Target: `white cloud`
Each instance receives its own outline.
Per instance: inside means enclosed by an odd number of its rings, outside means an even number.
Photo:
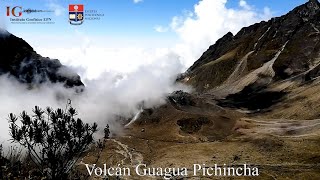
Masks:
[[[143,0],[133,0],[134,3],[139,3],[143,2]]]
[[[129,46],[125,43],[119,43],[123,46],[111,48],[112,43],[103,37],[99,37],[99,40],[79,32],[73,34],[67,35],[69,39],[63,37],[57,38],[52,35],[46,35],[46,41],[37,35],[29,39],[37,52],[45,57],[58,58],[64,64],[75,67],[86,81],[86,92],[76,98],[72,98],[75,104],[84,120],[91,121],[101,121],[101,124],[113,122],[112,115],[119,113],[126,115],[137,112],[137,104],[143,100],[147,101],[150,106],[156,105],[163,101],[163,96],[168,93],[178,88],[172,85],[174,81],[174,75],[184,70],[200,57],[203,52],[217,40],[229,31],[236,33],[243,27],[268,18],[272,15],[269,8],[265,8],[262,12],[256,10],[243,1],[239,1],[239,5],[240,9],[231,9],[226,7],[227,0],[202,0],[194,6],[193,12],[185,12],[180,16],[172,17],[171,22],[167,26],[162,26],[157,30],[172,29],[179,37],[179,42],[173,43],[173,47],[161,48],[157,48]],[[19,112],[24,109],[30,110],[32,105],[51,106],[62,106],[55,99],[57,92],[63,91],[61,86],[54,88],[46,87],[33,91],[25,91],[25,87],[21,87],[12,82],[0,78],[0,86],[5,88],[0,89],[1,106],[6,108],[0,109],[0,118],[4,120],[7,113],[14,112]],[[2,135],[7,133],[6,126],[1,124],[2,127],[0,137],[6,137]],[[59,6],[51,5],[56,8],[58,16],[63,10],[59,11]],[[72,44],[83,44],[79,46],[69,46],[68,42]],[[65,95],[72,96],[69,91]],[[98,41],[104,44],[96,44]],[[3,121],[4,125],[8,122]],[[67,42],[62,44],[59,42]]]
[[[158,33],[163,33],[168,31],[168,28],[166,27],[160,26],[158,25],[154,27],[155,31],[160,32]]]
[[[85,74],[81,74],[85,77],[89,79],[94,79],[99,77],[104,71],[110,72],[125,73],[129,73],[134,71],[141,67],[158,61],[159,65],[166,55],[170,53],[167,49],[152,49],[133,47],[113,48],[101,47],[93,45],[84,48],[80,47],[70,48],[52,48],[48,49],[44,48],[37,48],[37,52],[46,56],[59,59],[64,63],[76,67],[81,67],[86,69]],[[183,70],[181,69],[175,73],[178,73]]]
[[[269,7],[264,7],[263,11],[264,11],[262,15],[261,14],[261,19],[267,20],[265,19],[271,19],[269,18],[273,16],[273,13]]]
[[[202,0],[194,6],[193,12],[178,16],[173,17],[169,26],[173,29],[180,38],[180,42],[173,48],[174,52],[180,55],[185,64],[189,67],[193,62],[200,57],[203,52],[211,45],[229,31],[235,34],[243,27],[260,21],[269,19],[272,15],[269,8],[265,8],[262,12],[255,9],[244,0],[240,0],[239,3],[240,9],[234,9],[226,7],[227,0]]]
[[[184,18],[183,17],[175,16],[174,16],[171,21],[170,25],[170,29],[171,28],[174,30],[178,29],[176,28],[182,25],[184,20]]]
[[[66,8],[61,5],[55,0],[49,0],[47,6],[51,9],[49,10],[53,10],[56,16],[60,16],[64,14],[66,12]]]
[[[240,0],[239,2],[239,6],[245,9],[250,10],[251,9],[251,5],[250,7],[245,0]]]
[[[158,25],[154,27],[155,31],[160,32],[165,32],[172,30],[178,37],[178,41],[172,42],[168,42],[168,48],[150,47],[151,42],[141,45],[135,46],[122,41],[118,47],[115,47],[116,41],[110,41],[110,39],[105,37],[94,38],[88,34],[86,34],[76,31],[76,36],[62,37],[66,43],[62,44],[52,45],[55,41],[60,42],[59,40],[53,40],[39,41],[36,36],[33,44],[38,53],[48,57],[60,59],[63,63],[77,67],[81,67],[86,70],[84,76],[90,79],[97,78],[102,72],[109,71],[124,73],[135,71],[140,66],[154,62],[161,57],[164,57],[166,54],[175,53],[186,68],[193,64],[209,46],[228,32],[237,33],[241,28],[271,17],[271,13],[270,9],[266,7],[262,12],[255,9],[243,0],[239,1],[239,8],[232,9],[226,7],[227,0],[200,0],[194,7],[193,11],[185,11],[179,16],[172,17],[171,22],[166,26],[162,26]],[[70,44],[81,44],[77,47],[66,46],[67,41]],[[49,44],[42,42],[53,42]],[[244,8],[247,6],[251,8]],[[96,43],[104,42],[100,44]]]
[[[76,94],[72,89],[67,89],[61,84],[42,84],[31,89],[29,85],[19,83],[14,78],[9,78],[5,75],[0,76],[0,91],[0,104],[2,108],[0,108],[0,144],[4,144],[7,148],[9,145],[9,126],[6,120],[10,112],[19,115],[24,109],[30,114],[33,107],[37,105],[43,108],[49,106],[55,108],[61,108],[65,107],[66,100],[71,98],[73,107],[77,109],[79,113],[78,117],[89,123],[97,122],[101,130],[108,123],[111,127],[113,132],[121,133],[119,126],[115,120],[118,115],[128,118],[133,117],[141,108],[137,105],[144,101],[145,108],[155,107],[164,103],[165,96],[173,91],[180,89],[189,90],[185,87],[174,83],[175,78],[174,74],[181,70],[181,64],[174,55],[169,54],[156,62],[141,66],[134,71],[124,74],[110,72],[106,72],[98,78],[94,80],[86,80],[86,90],[80,94]],[[65,73],[69,74],[69,72],[62,71],[59,73]]]

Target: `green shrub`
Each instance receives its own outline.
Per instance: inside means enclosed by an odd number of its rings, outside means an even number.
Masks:
[[[33,110],[33,116],[29,116],[24,110],[19,117],[11,113],[9,117],[10,136],[12,137],[12,141],[20,144],[26,148],[29,156],[43,176],[49,179],[66,179],[69,173],[82,154],[93,141],[93,135],[97,130],[97,124],[90,125],[86,123],[83,123],[81,119],[77,118],[77,111],[70,106],[66,106],[66,110],[58,109],[53,111],[52,108],[47,108],[43,110],[37,106]]]

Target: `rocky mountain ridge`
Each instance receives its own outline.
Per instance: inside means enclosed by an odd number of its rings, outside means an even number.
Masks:
[[[124,128],[125,135],[118,136],[115,141],[108,141],[108,145],[114,148],[110,151],[103,151],[98,163],[102,164],[111,158],[114,163],[118,161],[112,157],[120,156],[119,160],[125,161],[130,167],[142,162],[151,167],[190,167],[193,163],[207,164],[209,168],[214,164],[225,164],[236,166],[246,163],[259,167],[260,176],[255,179],[319,179],[320,175],[319,159],[320,155],[320,109],[319,100],[320,80],[319,76],[320,64],[320,3],[316,0],[311,0],[294,9],[284,16],[273,18],[267,22],[262,22],[243,28],[235,35],[228,33],[211,46],[178,80],[195,88],[195,92],[189,93],[179,91],[171,94],[167,99],[167,103],[154,109],[145,109],[136,120]],[[177,179],[218,179],[222,177],[205,177],[199,175],[184,177],[173,177]],[[87,162],[92,162],[92,154],[83,159]],[[240,179],[251,179],[254,177],[243,177]],[[234,179],[234,177],[225,177],[225,179]],[[122,148],[121,153],[117,153]]]
[[[319,179],[320,175],[320,97],[319,93],[320,87],[320,43],[320,3],[316,0],[311,0],[294,9],[285,15],[241,29],[236,35],[228,33],[211,46],[178,81],[194,86],[196,91],[192,93],[177,91],[168,96],[165,105],[151,109],[145,109],[136,116],[135,120],[123,126],[122,134],[116,134],[110,139],[103,141],[106,148],[102,149],[94,147],[79,161],[79,169],[87,172],[85,164],[96,164],[101,167],[105,164],[110,167],[120,164],[124,167],[133,168],[139,164],[145,164],[149,167],[192,167],[194,163],[205,164],[209,167],[226,164],[235,168],[246,163],[259,168],[259,175],[256,179],[268,180],[273,179]],[[25,57],[32,57],[36,55],[30,47],[12,36],[16,42],[22,43],[24,48],[17,50],[19,57],[8,56],[20,65]],[[187,177],[174,177],[171,179],[234,179],[234,177],[206,177],[192,174]],[[6,71],[15,74],[15,66],[9,65]],[[127,179],[142,179],[138,176],[133,174]],[[103,179],[92,175],[91,179]],[[252,177],[241,177],[241,179],[252,179]],[[2,49],[7,45],[1,45]],[[44,71],[45,75],[50,71]]]
[[[81,87],[85,85],[81,81],[80,76],[74,72],[69,68],[61,64],[59,60],[55,59],[46,58],[36,53],[32,47],[24,40],[15,36],[4,30],[1,30],[0,43],[0,75],[7,74],[11,77],[16,78],[19,82],[23,83],[32,84],[39,84],[47,82],[56,83],[61,83],[68,87]]]
[[[218,94],[226,88],[218,88],[221,86],[236,87],[238,90],[223,93],[222,97],[241,91],[244,87],[254,84],[259,84],[264,86],[271,83],[299,76],[306,81],[316,78],[319,74],[320,50],[319,40],[320,36],[320,3],[316,0],[311,0],[306,3],[297,7],[284,16],[273,18],[267,22],[260,22],[248,27],[243,28],[235,35],[229,32],[208,49],[188,70],[183,77],[185,82],[193,86],[200,92],[217,89],[213,91]]]

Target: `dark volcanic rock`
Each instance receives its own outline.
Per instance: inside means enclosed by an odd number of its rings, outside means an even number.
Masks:
[[[2,30],[1,29],[0,42],[0,75],[4,74],[8,74],[14,77],[19,81],[23,83],[38,84],[46,82],[59,83],[63,83],[67,87],[75,87],[84,85],[81,81],[80,76],[75,73],[70,69],[59,62],[59,60],[47,58],[45,58],[36,53],[30,45],[22,39]]]
[[[183,132],[191,134],[194,133],[198,132],[202,127],[202,126],[210,123],[210,122],[207,118],[203,117],[202,117],[195,119],[191,118],[183,119],[178,120],[177,123],[180,127],[180,128]]]
[[[223,84],[230,76],[234,71],[241,60],[248,54],[248,57],[242,71],[237,78],[241,78],[257,69],[261,67],[266,63],[272,60],[285,44],[286,45],[272,65],[273,73],[271,82],[282,80],[307,72],[313,67],[319,65],[320,41],[320,3],[316,0],[309,0],[308,2],[294,9],[284,16],[273,18],[267,22],[263,21],[242,29],[235,35],[228,33],[208,49],[188,70],[182,77],[187,79],[187,83],[192,85],[199,91],[204,91],[212,89]],[[317,70],[310,73],[311,78],[315,78],[318,74]]]
[[[209,49],[205,52],[203,54],[198,61],[195,62],[189,69],[189,71],[191,71],[195,69],[197,67],[209,62],[213,59],[216,59],[223,55],[231,49],[226,48],[224,47],[228,47],[232,42],[234,38],[233,34],[230,32],[229,32],[220,39],[213,45],[209,47]]]
[[[256,112],[261,112],[275,104],[281,101],[287,93],[285,92],[272,91],[266,90],[266,87],[254,87],[254,85],[250,85],[246,87],[240,92],[235,94],[228,95],[225,99],[218,100],[218,105],[223,106],[221,107],[243,108]]]
[[[176,91],[172,93],[170,93],[172,94],[168,96],[168,99],[174,103],[175,104],[181,105],[184,106],[193,106],[195,104],[193,100],[192,99],[191,95],[189,93],[181,91]]]

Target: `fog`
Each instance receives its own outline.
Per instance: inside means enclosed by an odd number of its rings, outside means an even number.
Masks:
[[[175,79],[178,72],[181,72],[183,65],[179,62],[179,57],[173,54],[167,54],[153,63],[138,68],[134,72],[126,73],[106,72],[102,74],[97,78],[93,80],[82,79],[85,84],[84,92],[76,93],[74,89],[66,88],[61,84],[46,83],[39,85],[29,85],[20,83],[14,78],[7,74],[0,76],[0,120],[0,143],[5,144],[6,148],[9,144],[9,125],[7,119],[9,113],[13,113],[17,115],[25,110],[31,114],[32,110],[36,105],[45,108],[48,106],[55,108],[65,108],[68,99],[72,99],[72,106],[77,109],[79,118],[88,123],[97,122],[100,130],[97,135],[98,138],[102,133],[103,128],[109,123],[111,132],[118,134],[122,134],[122,127],[116,119],[120,116],[131,119],[140,111],[142,101],[145,108],[151,108],[159,106],[165,103],[165,99],[168,94],[176,90],[183,89],[190,92],[191,88],[175,83]],[[67,76],[71,76],[76,68],[65,69],[64,67],[57,73]]]
[[[69,65],[78,74],[82,75],[82,79],[86,86],[85,91],[76,95],[73,90],[64,88],[61,84],[44,84],[31,88],[24,84],[19,83],[14,79],[4,75],[0,76],[0,120],[0,142],[7,142],[8,137],[8,123],[6,119],[7,115],[12,112],[17,114],[24,110],[31,111],[34,106],[38,105],[44,108],[48,106],[64,108],[68,98],[72,99],[72,105],[78,110],[80,118],[87,122],[97,122],[101,130],[109,123],[113,132],[121,133],[121,128],[115,121],[115,117],[119,115],[129,118],[134,116],[140,109],[139,105],[142,101],[146,107],[156,107],[165,102],[165,96],[175,90],[182,89],[189,92],[190,88],[175,83],[175,77],[178,73],[182,72],[201,56],[204,51],[219,38],[229,31],[236,33],[243,27],[272,17],[270,10],[266,7],[262,10],[255,9],[243,0],[239,1],[239,8],[228,8],[225,0],[202,0],[195,4],[193,10],[189,13],[178,14],[168,20],[168,24],[160,24],[160,29],[175,33],[179,40],[162,49],[157,49],[149,54],[146,50],[149,46],[141,48],[106,48],[104,43],[109,42],[109,46],[113,47],[115,43],[106,38],[99,37],[92,42],[100,42],[104,46],[91,46],[90,39],[84,34],[70,33],[68,37],[50,34],[33,33],[29,35],[23,31],[11,28],[16,35],[27,40],[41,55],[59,59],[65,65]],[[58,73],[67,76],[73,76],[72,72],[67,69],[60,69]],[[5,17],[0,17],[0,27],[8,28],[4,22]],[[80,44],[85,43],[79,48],[74,48],[73,44]],[[119,43],[124,47],[127,43]],[[0,30],[0,34],[6,34]],[[69,36],[70,41],[66,40]]]

